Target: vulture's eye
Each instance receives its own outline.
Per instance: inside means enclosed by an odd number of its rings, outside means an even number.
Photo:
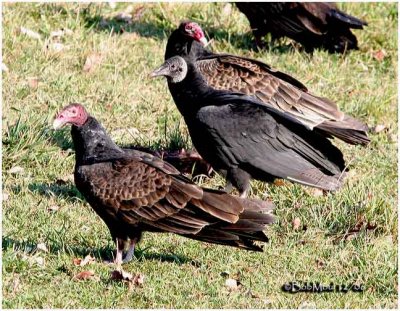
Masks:
[[[76,112],[75,108],[74,110],[73,108],[72,113],[75,114]]]
[[[175,65],[173,63],[171,66],[171,69],[175,69]]]
[[[178,70],[180,72],[182,72],[183,70],[180,66]]]

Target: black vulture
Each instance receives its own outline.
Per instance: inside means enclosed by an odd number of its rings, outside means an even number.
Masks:
[[[273,40],[286,36],[302,44],[307,52],[311,52],[316,48],[322,48],[331,53],[343,53],[348,50],[354,49],[358,49],[358,44],[356,36],[351,31],[351,29],[362,29],[367,23],[340,10],[335,3],[331,2],[236,2],[236,5],[241,12],[245,14],[249,21],[258,46],[262,46],[262,39],[266,34],[270,33]]]
[[[310,129],[314,129],[328,137],[336,137],[350,144],[356,144],[367,145],[370,141],[366,132],[368,128],[365,124],[341,112],[337,105],[329,99],[316,96],[308,92],[307,88],[299,81],[282,72],[273,69],[268,65],[256,60],[228,54],[215,54],[203,47],[205,40],[204,33],[198,24],[185,20],[171,35],[168,41],[165,54],[165,59],[175,56],[180,56],[195,63],[196,67],[208,84],[215,89],[239,92],[256,97],[261,102],[278,110],[286,113],[297,120]]]
[[[54,128],[59,128],[67,124],[72,124],[71,134],[76,154],[76,161],[74,175],[76,187],[109,228],[112,238],[117,244],[116,264],[131,260],[135,246],[144,231],[175,233],[185,237],[206,242],[231,246],[254,251],[262,251],[261,247],[253,242],[258,241],[268,242],[268,238],[263,231],[267,225],[273,222],[272,203],[254,199],[242,199],[217,190],[202,188],[193,183],[181,174],[176,168],[159,158],[147,153],[130,149],[122,149],[113,142],[99,122],[87,113],[81,104],[72,104],[65,107],[56,117],[53,124]],[[123,250],[129,245],[129,250],[123,260]]]
[[[174,56],[153,72],[152,76],[165,76],[168,81],[168,85],[173,98],[188,127],[193,143],[199,154],[232,184],[239,190],[241,196],[245,197],[249,188],[249,182],[251,178],[267,181],[272,181],[276,178],[283,178],[306,185],[327,190],[336,190],[341,186],[345,168],[345,163],[341,151],[337,148],[324,136],[307,128],[294,118],[272,107],[265,105],[254,98],[243,94],[224,90],[216,90],[208,85],[194,63],[186,60],[179,56]]]

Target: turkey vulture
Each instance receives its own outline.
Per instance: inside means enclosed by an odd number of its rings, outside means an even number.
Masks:
[[[166,48],[165,59],[175,56],[180,56],[194,62],[198,70],[209,85],[215,89],[239,92],[256,97],[259,101],[280,111],[297,120],[310,129],[314,129],[328,137],[336,137],[350,144],[356,144],[367,145],[370,141],[366,133],[368,129],[366,125],[340,111],[336,103],[324,98],[310,94],[305,86],[300,82],[286,74],[273,69],[268,65],[256,60],[227,54],[215,54],[202,47],[205,40],[203,32],[199,25],[193,22],[185,21],[170,35]]]
[[[361,29],[368,24],[359,19],[345,13],[337,8],[336,3],[321,2],[236,2],[236,5],[241,12],[245,14],[249,21],[258,46],[262,45],[261,38],[271,32],[272,40],[286,36],[302,44],[305,48],[307,52],[311,52],[316,48],[321,47],[331,53],[343,53],[348,50],[353,49],[358,49],[357,39],[350,29]]]
[[[210,87],[192,62],[188,61],[179,56],[174,56],[153,72],[152,76],[166,76],[172,96],[188,127],[194,146],[199,153],[216,171],[225,176],[228,181],[239,190],[241,197],[245,197],[248,191],[250,178],[266,181],[272,181],[276,178],[283,178],[306,185],[327,190],[337,190],[341,185],[345,164],[342,153],[327,138],[320,134],[308,129],[295,119],[272,107],[262,104],[254,98],[243,94],[224,90],[217,90]]]
[[[117,244],[116,263],[121,264],[122,254],[129,241],[129,250],[123,262],[131,260],[135,246],[144,231],[177,233],[182,236],[206,242],[227,245],[254,251],[262,251],[261,247],[253,242],[258,241],[268,242],[268,238],[263,232],[266,226],[273,222],[272,203],[254,199],[243,199],[232,196],[224,192],[200,187],[190,181],[171,165],[150,154],[136,150],[121,148],[114,143],[99,122],[87,113],[81,104],[72,104],[67,106],[56,116],[53,125],[56,129],[68,124],[72,124],[71,134],[76,154],[76,161],[74,175],[76,186],[88,202],[109,228],[112,238]]]

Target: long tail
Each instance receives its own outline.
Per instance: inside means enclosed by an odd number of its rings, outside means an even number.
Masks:
[[[330,16],[340,22],[344,23],[347,27],[357,29],[363,29],[363,26],[368,26],[367,22],[366,22],[337,9],[332,9],[330,12]]]
[[[365,146],[369,144],[370,140],[367,134],[368,128],[366,125],[355,119],[349,116],[345,116],[342,121],[326,121],[318,125],[316,129],[322,130],[323,132],[338,138],[342,140],[347,143],[355,145],[361,145]]]
[[[244,206],[244,210],[239,216],[239,220],[234,223],[231,223],[219,221],[209,226],[205,227],[199,232],[194,235],[183,235],[187,237],[206,242],[231,246],[247,250],[258,251],[263,251],[261,246],[254,244],[255,241],[268,242],[268,238],[263,231],[265,230],[267,226],[273,223],[275,219],[272,213],[274,206],[272,202],[263,201],[255,199],[245,199],[234,197]]]

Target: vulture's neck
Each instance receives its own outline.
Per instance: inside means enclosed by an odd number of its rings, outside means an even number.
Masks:
[[[76,153],[76,164],[79,165],[91,164],[122,157],[124,153],[122,149],[115,144],[107,134],[105,130],[95,118],[89,116],[86,122],[83,126],[78,127],[74,125],[72,126],[71,133]]]
[[[195,116],[199,109],[206,106],[216,104],[213,100],[213,95],[219,92],[219,91],[209,86],[201,74],[192,63],[188,63],[188,71],[185,79],[178,83],[173,83],[168,80],[168,85],[173,98],[179,110],[184,117],[188,117]]]
[[[195,61],[203,57],[211,55],[212,53],[203,47],[202,44],[182,34],[181,34],[179,30],[175,30],[171,35],[167,43],[165,56],[165,60],[177,55],[182,57],[191,59],[191,60]]]

